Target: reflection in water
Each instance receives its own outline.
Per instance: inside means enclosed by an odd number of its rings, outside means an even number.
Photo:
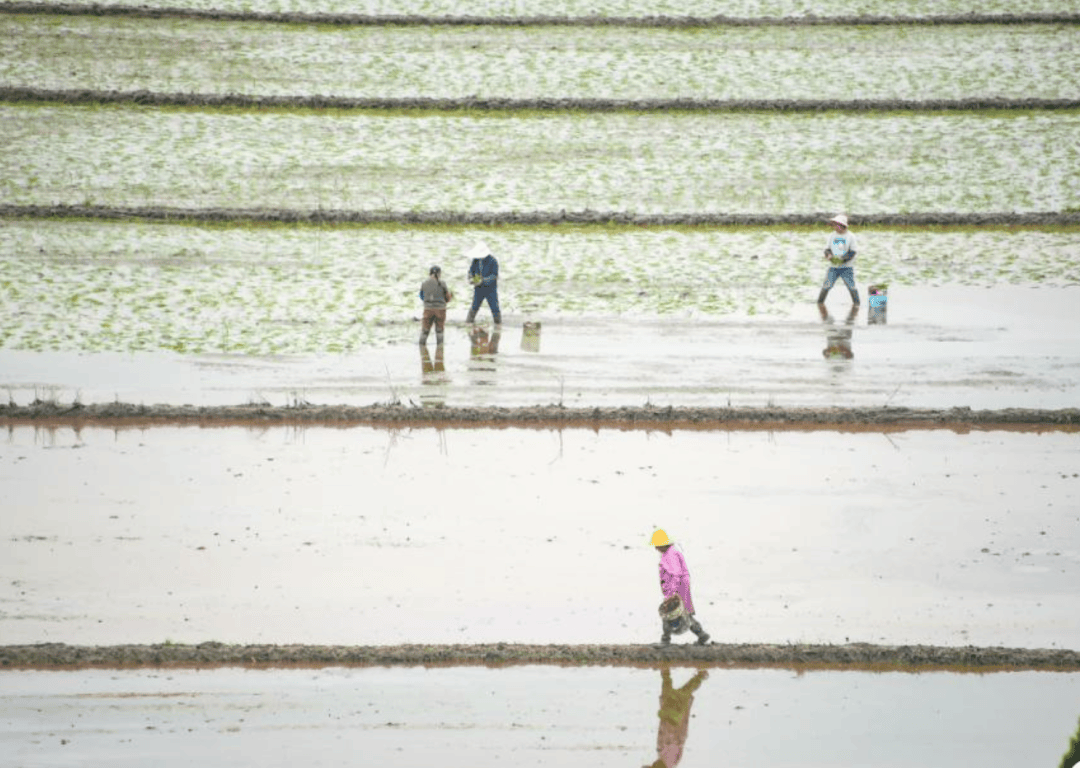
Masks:
[[[673,684],[670,669],[661,669],[662,687],[660,698],[659,721],[657,740],[658,759],[647,768],[675,768],[681,759],[688,734],[690,714],[694,693],[708,676],[708,672],[702,669],[680,688],[675,688]]]
[[[832,316],[828,312],[827,308],[822,303],[818,306],[826,332],[826,346],[822,353],[824,358],[828,360],[837,360],[852,359],[854,355],[852,348],[852,327],[859,310],[859,305],[852,306],[844,322],[843,326],[837,327]]]
[[[470,357],[469,370],[475,383],[483,385],[495,384],[494,375],[496,371],[495,359],[498,349],[501,336],[501,325],[496,325],[490,336],[486,328],[474,326],[470,332]]]
[[[422,386],[420,397],[423,407],[441,407],[445,404],[448,385],[450,381],[445,372],[444,355],[444,348],[443,344],[437,344],[435,352],[435,356],[433,361],[426,345],[420,345],[422,376]]]
[[[538,321],[526,321],[523,325],[522,331],[521,350],[535,353],[540,351],[540,339],[541,323]]]
[[[886,324],[887,318],[887,285],[883,284],[869,285],[868,292],[869,307],[868,314],[868,325]]]
[[[1061,762],[1059,768],[1074,768],[1080,764],[1080,725],[1078,725],[1077,732],[1072,738],[1069,748],[1066,753]]]

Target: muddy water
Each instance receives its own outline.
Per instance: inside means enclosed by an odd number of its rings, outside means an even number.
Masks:
[[[593,768],[659,765],[684,768],[727,765],[831,767],[912,766],[951,768],[963,765],[1058,766],[1078,728],[1080,680],[1076,674],[1035,672],[985,674],[828,672],[785,669],[697,669],[569,668],[528,666],[504,668],[337,668],[270,670],[223,668],[196,670],[93,670],[77,672],[4,672],[4,697],[0,704],[0,749],[19,766],[390,765],[398,767],[528,765]]]
[[[1066,431],[1033,432],[920,430],[879,432],[530,429],[219,428],[83,429],[12,426],[0,441],[0,482],[5,494],[0,522],[0,645],[58,642],[80,645],[166,642],[289,643],[368,645],[407,643],[647,643],[658,639],[656,555],[645,543],[657,525],[680,541],[691,568],[699,617],[717,642],[931,644],[1075,649],[1079,632],[1074,591],[1080,572],[1080,434]]]

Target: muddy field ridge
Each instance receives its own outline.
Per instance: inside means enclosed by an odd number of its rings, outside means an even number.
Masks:
[[[1080,14],[1071,12],[934,14],[916,15],[883,15],[819,16],[812,14],[789,17],[742,17],[722,15],[696,16],[651,15],[645,16],[583,16],[549,15],[516,16],[494,15],[355,14],[235,11],[211,9],[116,5],[33,2],[0,3],[0,12],[11,14],[34,14],[106,16],[145,18],[179,18],[218,21],[263,22],[285,24],[320,24],[336,26],[490,26],[523,27],[552,26],[585,27],[696,28],[743,26],[758,27],[776,26],[987,25],[1043,24],[1080,24]]]
[[[624,428],[733,430],[756,429],[867,431],[871,430],[948,429],[956,431],[992,429],[1074,431],[1080,428],[1080,408],[1049,410],[1013,408],[977,411],[967,407],[924,409],[901,407],[859,408],[685,407],[665,406],[568,408],[558,405],[511,407],[427,407],[397,403],[362,405],[318,405],[305,402],[282,406],[255,403],[235,406],[147,405],[116,402],[91,404],[34,401],[28,405],[0,404],[0,424],[16,425],[136,427],[178,425],[227,426],[305,425],[464,428]]]
[[[188,93],[79,89],[50,89],[5,86],[0,88],[0,101],[10,103],[57,103],[67,105],[132,105],[154,107],[261,109],[352,110],[443,112],[689,112],[750,112],[817,113],[829,111],[858,112],[913,112],[1072,110],[1080,108],[1080,99],[1056,99],[984,97],[959,99],[818,99],[710,99],[688,98],[658,99],[546,98],[471,97],[461,98],[415,97],[396,98],[319,95],[283,95]]]
[[[188,208],[165,206],[120,206],[67,204],[39,205],[0,204],[0,217],[16,219],[70,219],[131,222],[312,224],[317,225],[373,225],[402,224],[416,226],[549,226],[553,225],[734,227],[803,226],[819,225],[831,215],[823,211],[792,214],[694,213],[645,214],[628,211],[463,211],[441,210],[424,211],[252,208]],[[865,214],[851,217],[852,223],[861,226],[900,227],[952,226],[1007,227],[1072,227],[1080,225],[1080,211],[1015,212],[989,211],[985,212],[929,212]]]
[[[963,646],[832,644],[673,644],[667,647],[647,644],[545,645],[506,643],[466,644],[410,644],[375,646],[198,643],[200,644],[163,643],[82,647],[59,643],[0,646],[0,669],[49,668],[118,668],[152,666],[407,666],[526,665],[621,666],[674,664],[872,669],[883,671],[955,670],[960,671],[1027,670],[1080,671],[1080,651],[1061,649],[1034,649]]]

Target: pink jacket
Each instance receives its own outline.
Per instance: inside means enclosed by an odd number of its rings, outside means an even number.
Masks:
[[[687,565],[682,553],[673,546],[660,556],[659,571],[661,588],[665,599],[677,593],[684,603],[687,613],[695,614],[690,591],[690,577]]]

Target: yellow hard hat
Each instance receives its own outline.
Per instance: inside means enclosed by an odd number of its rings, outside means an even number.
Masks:
[[[650,542],[652,546],[664,546],[671,545],[672,542],[664,530],[658,528],[654,533]]]

